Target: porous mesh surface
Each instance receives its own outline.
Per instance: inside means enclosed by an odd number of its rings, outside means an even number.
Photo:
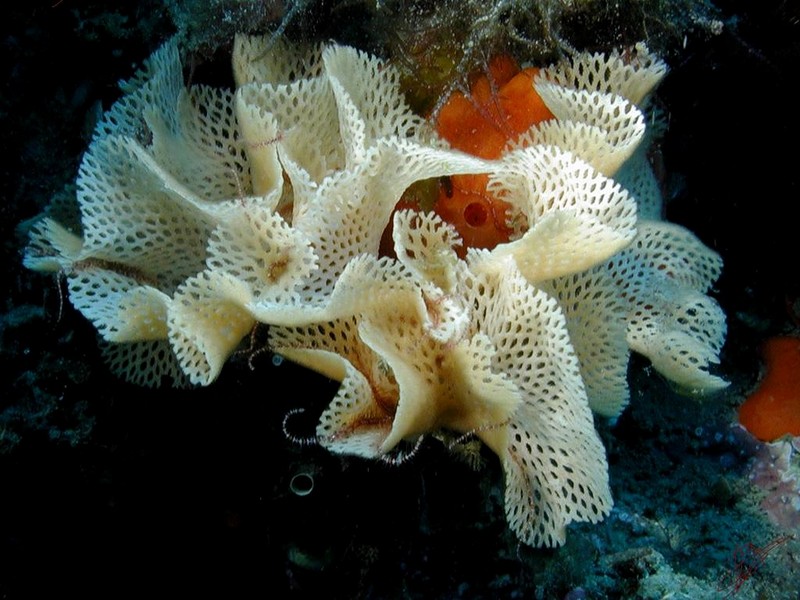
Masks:
[[[393,237],[395,252],[400,262],[419,278],[430,282],[448,294],[454,292],[457,284],[458,258],[453,248],[461,242],[454,228],[442,220],[438,215],[431,213],[421,213],[409,210],[402,210],[395,214],[393,224]]]
[[[571,342],[579,361],[581,376],[585,386],[589,405],[594,412],[607,417],[614,417],[620,414],[629,401],[627,374],[630,350],[626,341],[627,331],[626,308],[616,284],[597,266],[587,271],[555,279],[543,285],[544,289],[556,299],[565,316]]]
[[[101,343],[100,347],[104,358],[112,372],[133,384],[152,388],[167,384],[180,388],[189,386],[190,382],[177,360],[167,339],[119,343]]]
[[[374,144],[376,140],[390,136],[395,136],[401,139],[414,138],[420,135],[426,127],[424,119],[411,111],[401,90],[399,73],[394,67],[368,54],[348,47],[329,47],[323,54],[323,59],[339,108],[339,120],[342,127],[342,137],[351,159],[357,161],[363,153],[363,149]]]
[[[296,46],[282,38],[258,36],[236,35],[232,55],[232,67],[236,85],[238,87],[251,83],[271,82],[275,84],[287,84],[300,79],[312,78],[320,75],[322,68],[321,55],[323,48],[319,46],[305,47]]]
[[[230,219],[216,227],[209,238],[207,266],[211,270],[223,271],[246,285],[255,304],[298,304],[301,300],[300,288],[306,279],[317,267],[316,255],[308,240],[298,231],[290,227],[281,216],[263,207],[255,205],[239,212]]]
[[[553,146],[536,146],[516,151],[505,156],[489,187],[496,196],[510,203],[525,215],[527,229],[520,240],[497,247],[491,256],[501,257],[513,255],[525,276],[532,281],[541,281],[586,269],[610,256],[628,243],[635,235],[636,205],[628,193],[612,180],[602,175],[589,164]]]
[[[390,434],[382,445],[382,450],[390,450],[404,438],[410,438],[438,428],[442,403],[447,403],[451,394],[443,362],[451,358],[442,353],[441,344],[424,334],[422,317],[424,308],[420,298],[415,302],[392,303],[364,319],[359,331],[363,340],[378,352],[392,372],[398,384],[400,395]]]
[[[166,312],[172,307],[168,297],[203,267],[210,232],[221,217],[250,184],[245,152],[239,142],[232,93],[201,87],[183,91],[176,49],[168,47],[156,55],[128,100],[120,101],[102,123],[82,164],[78,180],[78,198],[82,212],[83,247],[70,268],[70,295],[73,303],[93,321],[106,339],[118,341],[165,339],[168,334]],[[154,357],[147,354],[150,345],[144,344],[127,353],[124,373],[138,380],[131,361],[140,359],[143,372],[152,373],[154,361],[164,357],[161,347]],[[186,355],[179,342],[184,336],[173,333],[172,337],[176,352]],[[210,382],[193,371],[189,377],[195,382]]]
[[[332,451],[373,458],[379,456],[381,446],[390,431],[399,396],[398,386],[388,365],[362,340],[356,317],[350,317],[303,327],[275,327],[270,330],[270,344],[283,356],[343,382],[336,395],[321,417],[317,429],[317,436],[321,443]]]
[[[307,236],[316,250],[321,268],[312,278],[312,289],[315,294],[328,296],[348,261],[362,253],[377,255],[382,233],[388,224],[391,213],[405,190],[414,182],[444,175],[479,172],[489,168],[485,162],[460,154],[423,146],[411,141],[387,137],[371,148],[356,168],[338,173],[326,180],[319,189],[310,209],[304,215],[295,217],[293,225]]]
[[[636,240],[631,250],[635,252],[641,266],[650,271],[658,272],[682,285],[701,292],[707,291],[720,275],[722,268],[722,261],[720,256],[701,242],[696,236],[686,229],[677,225],[659,221],[643,221],[638,224]]]
[[[544,130],[540,143],[551,143],[549,139],[561,141],[557,145],[566,151],[570,151],[592,165],[604,175],[611,177],[631,155],[643,139],[645,131],[644,115],[636,106],[622,96],[573,89],[541,81],[535,88],[556,118],[540,125]],[[563,128],[563,133],[558,129]]]
[[[274,117],[257,106],[247,103],[242,94],[237,93],[234,101],[240,135],[240,142],[249,167],[249,181],[232,169],[232,174],[236,176],[238,197],[245,196],[245,190],[250,190],[253,196],[268,195],[283,189],[283,174],[278,155],[276,142],[281,135]]]
[[[112,105],[111,109],[104,114],[94,132],[95,139],[113,136],[123,136],[133,138],[144,144],[148,144],[152,134],[146,122],[148,112],[160,115],[168,121],[170,129],[175,130],[177,119],[175,109],[178,98],[184,88],[181,63],[176,41],[171,41],[164,45],[145,61],[143,67],[128,81],[121,84],[125,95]]]
[[[131,341],[162,340],[167,337],[167,328],[166,321],[168,312],[173,300],[167,295],[152,287],[139,285],[117,301],[119,313],[124,314],[124,319],[117,315],[114,321],[116,332],[111,341]],[[71,280],[71,289],[74,287],[74,276]]]
[[[84,241],[68,229],[49,217],[45,216],[34,223],[29,233],[29,242],[23,258],[23,263],[26,268],[42,272],[65,272],[80,255]]]
[[[239,125],[236,118],[232,92],[204,86],[195,86],[180,93],[176,105],[170,111],[178,119],[171,130],[168,117],[161,113],[151,112],[147,118],[152,134],[152,142],[147,149],[155,162],[173,178],[195,195],[207,202],[236,198],[251,189],[250,174],[244,148],[239,138]]]
[[[298,231],[291,229],[279,215],[251,201],[247,206],[216,227],[209,237],[207,269],[180,287],[175,295],[175,304],[171,318],[171,337],[180,360],[193,382],[209,383],[216,377],[229,354],[235,349],[242,337],[253,327],[256,316],[267,322],[278,322],[281,318],[270,318],[272,312],[302,309],[303,300],[300,291],[305,279],[316,266],[315,255],[309,244]]]
[[[498,452],[503,462],[506,480],[506,513],[510,526],[523,541],[534,546],[553,546],[563,544],[567,524],[575,520],[597,522],[610,511],[611,500],[606,471],[604,450],[595,431],[580,374],[578,362],[572,348],[564,316],[553,298],[529,284],[509,259],[503,276],[482,281],[478,279],[468,288],[473,295],[471,303],[485,306],[480,315],[480,326],[498,350],[492,360],[495,371],[507,373],[522,394],[523,402],[508,421],[506,436],[507,447]]]
[[[602,267],[617,286],[626,305],[627,337],[629,347],[649,358],[656,369],[677,384],[697,393],[716,390],[726,386],[727,382],[708,371],[710,366],[717,363],[726,332],[725,315],[715,301],[703,293],[719,274],[721,263],[718,255],[706,247],[693,235],[678,226],[657,222],[643,222],[634,243]]]
[[[254,107],[275,121],[275,130],[267,128],[248,135],[248,148],[271,147],[280,151],[301,169],[311,181],[318,183],[344,165],[344,149],[339,129],[338,110],[328,77],[317,77],[312,79],[302,79],[289,84],[277,85],[269,83],[256,83],[241,88],[236,92],[246,106]],[[299,183],[290,168],[288,172],[294,185]]]
[[[404,294],[411,290],[416,290],[419,286],[402,263],[387,257],[377,258],[369,254],[363,254],[354,258],[348,263],[339,279],[331,296],[327,301],[327,314],[340,316],[347,313],[367,311],[379,301],[380,295],[363,294],[365,290],[376,289],[385,294]]]
[[[465,305],[466,301],[458,292],[459,280],[464,277],[465,265],[459,261],[453,247],[461,243],[455,230],[434,213],[420,213],[403,209],[395,214],[393,224],[394,247],[398,259],[419,282],[426,311],[423,321],[424,334],[441,343],[450,343],[463,338],[470,325],[470,314]]]
[[[519,403],[519,394],[506,373],[493,369],[494,348],[489,339],[479,331],[469,329],[471,315],[468,303],[447,306],[447,295],[429,281],[424,281],[418,292],[408,300],[401,300],[396,293],[387,294],[376,311],[368,314],[361,325],[361,337],[381,355],[394,374],[399,386],[400,398],[390,434],[383,443],[382,450],[389,450],[401,441],[441,428],[463,432],[478,431],[502,426]],[[433,227],[423,226],[415,230],[417,244],[405,247],[419,257],[440,251],[452,234],[449,228],[437,227],[436,219],[431,219]],[[397,237],[409,239],[407,230]],[[397,219],[396,224],[402,227],[404,221]],[[406,224],[415,225],[409,220]]]
[[[628,194],[612,180],[600,174],[587,163],[573,155],[551,146],[539,146],[517,152],[505,159],[499,174],[495,176],[494,182],[498,187],[498,196],[518,203],[523,199],[528,201],[524,211],[530,223],[534,225],[537,219],[554,210],[582,210],[613,227],[624,230],[633,228],[635,224],[635,204],[628,199]]]
[[[652,124],[660,121],[653,116],[649,100],[650,94],[667,73],[667,65],[640,43],[622,52],[612,52],[608,54],[581,54],[551,67],[541,70],[535,81],[536,88],[541,91],[548,104],[552,102],[555,110],[574,114],[584,106],[590,114],[592,104],[600,101],[614,105],[615,109],[599,111],[606,114],[604,119],[617,117],[620,109],[627,113],[636,107],[647,112],[648,130],[653,129]],[[660,218],[662,209],[661,192],[646,153],[651,143],[646,132],[644,138],[640,137],[635,143],[626,143],[621,136],[614,145],[616,151],[612,154],[604,153],[598,156],[579,155],[607,175],[616,174],[616,179],[636,198],[640,211],[640,217],[645,219]],[[625,136],[625,127],[611,128]],[[577,109],[570,105],[575,100]],[[598,118],[590,115],[589,120]],[[624,99],[628,104],[620,104]]]
[[[390,433],[381,449],[389,450],[402,440],[442,428],[460,432],[471,432],[502,425],[519,402],[519,393],[506,374],[492,369],[491,360],[495,349],[485,335],[477,335],[447,344],[424,335],[418,315],[394,311],[387,314],[381,322],[369,321],[361,334],[385,356],[394,373],[400,387],[400,400]],[[385,321],[387,316],[390,322],[387,328]]]
[[[169,338],[180,365],[193,384],[208,385],[217,377],[227,359],[247,333],[251,331],[256,321],[246,307],[252,302],[252,295],[246,285],[234,277],[219,271],[204,271],[185,282],[178,290],[168,317]]]
[[[506,515],[510,527],[524,543],[537,547],[553,547],[562,545],[566,538],[566,526],[573,522],[599,522],[609,513],[613,504],[607,485],[607,467],[596,460],[581,462],[584,456],[596,456],[598,451],[603,452],[599,440],[579,435],[572,438],[569,443],[551,444],[535,442],[547,425],[543,424],[536,428],[530,427],[530,422],[527,418],[523,423],[512,423],[510,427],[511,443],[505,457],[506,489],[505,497]],[[562,427],[560,432],[551,432],[553,436],[574,434],[572,428]]]
[[[369,196],[371,186],[364,172],[376,173],[390,166],[377,149],[371,149],[361,165],[354,170],[340,171],[324,181],[322,187],[310,202],[309,210],[295,217],[293,225],[309,239],[316,251],[321,268],[313,276],[309,287],[316,296],[329,296],[334,286],[350,259],[362,253],[377,254],[383,224],[388,223],[389,216],[402,191],[394,195],[384,194],[380,197]]]
[[[143,282],[143,278],[137,273],[129,269],[126,274],[113,269],[106,263],[94,261],[86,261],[75,266],[68,275],[68,284],[70,299],[76,308],[94,324],[100,334],[105,340],[119,342],[152,339],[159,337],[166,337],[166,330],[163,326],[169,301],[169,297]]]
[[[384,257],[380,259],[368,254],[363,254],[349,261],[330,295],[320,295],[306,282],[300,290],[300,300],[296,303],[253,303],[248,307],[260,321],[287,326],[331,321],[371,311],[383,296],[400,295],[406,297],[409,292],[418,293],[420,285],[401,263]]]
[[[611,508],[606,461],[589,410],[613,417],[629,400],[625,373],[630,349],[644,354],[670,379],[691,389],[710,390],[725,384],[709,371],[718,356],[725,330],[724,316],[705,294],[720,272],[720,259],[683,228],[646,220],[661,210],[658,186],[641,144],[642,113],[638,109],[666,69],[642,47],[608,56],[584,55],[542,71],[537,83],[558,118],[534,128],[494,162],[450,151],[406,105],[395,69],[375,57],[344,47],[300,49],[259,37],[236,40],[233,62],[238,89],[234,93],[201,87],[184,90],[176,44],[166,44],[126,86],[128,93],[103,119],[82,165],[78,180],[81,232],[45,219],[33,229],[26,265],[69,275],[70,299],[115,346],[106,352],[115,371],[138,383],[210,384],[256,323],[269,323],[272,350],[342,382],[338,393],[320,420],[317,437],[331,451],[378,458],[402,442],[443,428],[476,435],[501,458],[506,477],[506,509],[510,525],[525,543],[542,547],[562,544],[568,523],[600,520]],[[490,250],[468,249],[466,261],[456,257],[456,231],[436,215],[394,210],[407,187],[418,181],[457,174],[489,174],[490,192],[512,205],[514,240]],[[378,257],[379,241],[391,218],[396,258]],[[606,176],[613,172],[633,193]]]
[[[170,294],[181,282],[201,268],[205,257],[205,245],[212,223],[208,216],[196,210],[179,196],[165,189],[161,178],[142,162],[138,144],[129,138],[110,137],[96,141],[82,162],[78,178],[78,199],[81,205],[84,245],[81,258],[88,257],[103,259],[126,265],[144,274],[148,281],[157,282],[159,288]]]
[[[637,201],[637,213],[640,220],[661,220],[663,216],[663,199],[661,189],[647,155],[648,145],[642,144],[616,173],[615,178]]]
[[[622,52],[615,51],[608,54],[596,53],[582,53],[569,60],[541,70],[537,76],[536,83],[540,80],[551,81],[566,88],[595,91],[603,93],[620,95],[630,100],[633,104],[640,105],[667,73],[667,64],[651,53],[644,44],[640,43]]]
[[[718,376],[708,373],[709,365],[716,364],[725,331],[725,318],[718,304],[706,296],[664,283],[659,288],[658,303],[638,301],[629,319],[628,340],[631,348],[648,357],[655,368],[674,383],[696,394],[701,394],[727,387],[728,382]]]

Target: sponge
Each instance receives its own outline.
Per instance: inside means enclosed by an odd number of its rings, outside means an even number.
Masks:
[[[740,407],[738,413],[740,423],[761,441],[773,441],[787,434],[794,436],[800,435],[800,338],[788,336],[770,338],[764,345],[763,354],[767,371],[756,391],[752,393]]]

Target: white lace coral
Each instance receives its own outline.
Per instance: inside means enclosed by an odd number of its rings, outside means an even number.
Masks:
[[[210,385],[245,335],[258,323],[269,323],[272,350],[342,382],[337,395],[319,420],[318,441],[334,452],[380,458],[402,442],[442,429],[475,434],[500,457],[506,476],[506,510],[511,527],[524,542],[540,547],[562,544],[569,522],[601,520],[612,508],[604,453],[590,411],[616,416],[628,401],[626,369],[630,349],[646,355],[663,374],[681,385],[708,390],[725,384],[707,370],[716,361],[725,331],[723,314],[705,293],[720,272],[720,259],[681,227],[637,218],[637,200],[656,208],[661,201],[638,147],[646,129],[639,105],[666,70],[641,47],[629,55],[589,55],[543,70],[535,85],[557,119],[533,127],[493,162],[452,151],[404,102],[396,72],[385,62],[350,48],[332,45],[303,52],[258,38],[240,37],[234,47],[235,92],[183,85],[177,48],[170,43],[154,55],[100,124],[77,177],[82,231],[73,233],[47,217],[34,229],[24,263],[32,269],[66,272],[71,301],[113,346],[111,364],[127,378],[152,386],[169,377]],[[490,250],[469,249],[462,260],[453,249],[461,243],[453,227],[432,213],[395,209],[405,191],[415,182],[458,174],[489,174],[489,192],[508,203],[520,227],[513,240]],[[610,178],[624,165],[633,171],[634,194]],[[394,256],[380,256],[381,237],[391,223]]]

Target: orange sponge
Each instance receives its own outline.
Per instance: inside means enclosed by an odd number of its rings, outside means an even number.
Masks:
[[[535,124],[554,117],[534,88],[533,80],[539,69],[527,68],[522,70],[510,56],[502,55],[491,60],[488,66],[488,74],[483,74],[472,80],[469,97],[460,92],[453,93],[437,115],[437,130],[441,136],[449,141],[452,147],[483,159],[498,159],[509,141],[515,139]],[[507,225],[509,205],[487,193],[488,176],[484,175],[463,175],[451,177],[443,182],[434,211],[455,227],[464,243],[457,251],[463,257],[468,247],[489,248],[508,241],[512,230]]]
[[[767,372],[756,391],[748,397],[738,410],[739,422],[756,437],[763,441],[773,441],[787,434],[794,436],[800,435],[800,337],[775,337],[766,342],[763,351]]]
[[[507,56],[498,56],[489,63],[488,75],[481,75],[472,82],[469,97],[460,92],[453,93],[437,115],[437,130],[453,147],[478,157],[489,159],[499,158],[507,142],[517,137],[535,124],[554,117],[533,86],[533,79],[538,72],[536,68],[519,69],[515,61]]]
[[[438,199],[433,210],[445,221],[453,225],[464,243],[456,249],[458,254],[463,259],[467,248],[492,248],[501,243],[508,242],[512,231],[507,225],[509,218],[509,204],[490,195],[487,190],[488,174],[454,176],[442,182]]]

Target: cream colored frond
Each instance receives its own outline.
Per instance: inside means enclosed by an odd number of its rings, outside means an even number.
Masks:
[[[46,217],[36,222],[31,229],[29,236],[29,243],[25,250],[23,263],[26,268],[42,272],[59,272],[69,270],[74,262],[79,259],[83,248],[83,239],[50,218]]]
[[[644,43],[640,43],[621,52],[613,52],[608,54],[596,53],[582,53],[569,60],[541,70],[537,79],[552,81],[564,87],[581,90],[587,90],[620,95],[637,105],[641,105],[649,93],[654,89],[667,73],[667,66],[662,60],[650,52]]]
[[[554,144],[591,164],[604,175],[611,177],[632,154],[642,141],[645,131],[644,115],[634,104],[621,96],[584,90],[577,90],[546,82],[536,84],[537,91],[556,118],[539,125],[543,132],[536,134],[537,142],[544,144]]]
[[[216,379],[227,359],[257,322],[245,307],[252,301],[250,293],[242,283],[225,273],[217,271],[207,271],[187,280],[177,291],[168,316],[169,340],[183,370],[193,384],[207,385]]]
[[[283,38],[276,38],[270,35],[254,36],[239,34],[235,36],[232,57],[232,67],[236,88],[252,83],[288,84],[297,80],[319,76],[322,68],[321,57],[322,47],[318,46],[304,48],[293,45]]]

